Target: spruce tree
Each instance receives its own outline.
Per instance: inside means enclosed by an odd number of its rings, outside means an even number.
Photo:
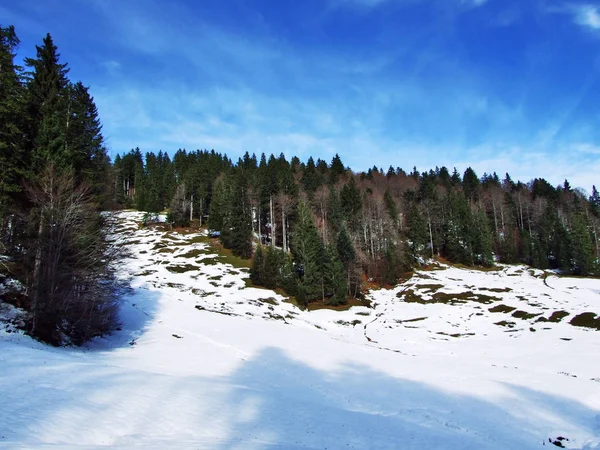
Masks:
[[[31,119],[30,136],[33,148],[32,157],[33,169],[38,174],[50,162],[54,163],[55,170],[63,170],[68,167],[69,161],[66,153],[67,141],[65,130],[68,113],[68,96],[67,89],[69,82],[67,75],[69,71],[66,64],[59,63],[59,54],[49,33],[43,40],[43,46],[36,46],[37,52],[36,58],[25,58],[26,65],[32,69],[32,75],[27,85],[28,89],[28,112]]]
[[[338,255],[337,248],[331,245],[326,247],[323,269],[324,287],[325,295],[328,297],[326,303],[335,306],[346,302],[347,286],[347,280],[343,265]]]
[[[24,92],[21,70],[14,62],[19,41],[13,26],[5,28],[0,28],[0,168],[0,228],[1,228],[4,215],[8,208],[9,196],[13,195],[21,190],[20,180],[28,170],[26,161],[23,134],[25,125]]]
[[[298,209],[298,215],[292,236],[291,247],[296,263],[299,268],[301,273],[297,288],[297,297],[300,302],[306,304],[318,299],[322,296],[322,274],[321,270],[322,250],[322,244],[315,226],[313,220],[311,211],[305,203],[301,202]]]
[[[256,248],[252,265],[250,271],[250,279],[254,285],[259,286],[264,286],[265,284],[264,280],[265,262],[264,254],[263,250],[263,246],[259,244]]]
[[[586,218],[583,213],[579,212],[573,216],[572,221],[570,234],[573,262],[573,274],[584,276],[594,273],[594,250],[591,236]]]

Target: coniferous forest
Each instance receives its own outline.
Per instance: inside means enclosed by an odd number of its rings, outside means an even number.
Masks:
[[[19,41],[12,27],[0,28],[0,220],[2,234],[0,272],[18,278],[26,288],[21,304],[31,312],[30,334],[56,345],[65,341],[79,343],[116,327],[117,292],[111,270],[112,253],[102,231],[106,226],[101,210],[131,208],[152,213],[168,211],[167,220],[175,227],[208,227],[237,256],[253,259],[250,276],[253,284],[283,290],[305,305],[316,301],[335,306],[361,296],[367,283],[392,286],[408,271],[434,258],[470,266],[491,267],[495,262],[520,263],[582,276],[599,275],[600,195],[594,186],[590,195],[571,186],[567,180],[557,187],[539,177],[526,183],[511,179],[510,174],[477,174],[469,167],[462,173],[442,166],[423,172],[382,165],[360,173],[352,172],[337,154],[330,160],[252,154],[252,148],[235,162],[214,150],[142,152],[139,148],[118,155],[111,163],[104,144],[98,112],[85,84],[68,80],[68,65],[60,61],[58,51],[49,34],[38,48],[36,58],[27,59],[25,69],[14,64]]]

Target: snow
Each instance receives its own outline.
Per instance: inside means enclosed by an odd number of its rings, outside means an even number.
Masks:
[[[205,237],[138,227],[142,213],[117,213],[116,242],[131,253],[120,265],[119,273],[133,288],[123,299],[121,332],[96,340],[83,349],[48,347],[18,333],[0,330],[0,448],[73,448],[282,449],[477,449],[538,449],[563,436],[565,448],[600,449],[600,340],[598,330],[573,326],[568,321],[582,312],[600,313],[600,280],[561,277],[520,266],[503,266],[497,271],[486,272],[441,266],[438,270],[417,272],[413,278],[391,290],[371,291],[372,308],[354,307],[347,311],[301,311],[273,291],[246,287],[247,273],[215,258]],[[537,321],[559,311],[570,314],[557,322]],[[444,303],[444,292],[463,302]],[[521,319],[512,315],[518,310],[531,314]],[[512,327],[496,323],[513,322]]]

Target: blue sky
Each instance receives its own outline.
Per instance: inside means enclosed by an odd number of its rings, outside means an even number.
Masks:
[[[336,152],[355,171],[377,166],[424,170],[444,165],[462,171],[470,165],[479,173],[497,171],[501,177],[508,171],[515,180],[543,177],[555,185],[567,179],[590,192],[592,184],[600,185],[600,3],[596,0],[278,0],[9,0],[0,4],[0,25],[14,24],[21,41],[20,56],[32,56],[47,31],[51,33],[64,61],[70,65],[70,78],[88,84],[98,106],[111,156],[138,146],[143,150],[216,149],[235,159],[246,151],[296,155],[305,160],[311,155],[330,161]]]

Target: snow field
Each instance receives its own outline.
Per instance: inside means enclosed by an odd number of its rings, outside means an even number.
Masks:
[[[569,320],[583,312],[600,312],[600,280],[561,278],[517,265],[489,272],[444,267],[420,273],[394,289],[371,291],[372,308],[354,307],[347,311],[301,311],[272,291],[246,287],[244,270],[229,265],[215,255],[208,239],[195,233],[185,234],[138,227],[141,213],[118,213],[115,237],[131,254],[121,262],[120,276],[130,280],[132,291],[124,297],[122,331],[91,343],[84,349],[50,348],[19,334],[0,331],[0,448],[62,448],[293,449],[399,449],[525,449],[542,447],[561,436],[567,448],[600,449],[600,342],[598,330],[570,325]],[[538,321],[558,311],[569,313],[558,322]],[[529,314],[522,318],[513,316],[517,310]]]

